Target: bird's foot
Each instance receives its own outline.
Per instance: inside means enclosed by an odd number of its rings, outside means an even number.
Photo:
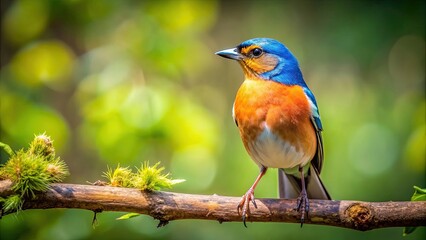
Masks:
[[[302,228],[305,218],[305,214],[306,212],[306,217],[308,217],[309,207],[309,200],[307,194],[307,192],[303,189],[297,199],[297,211],[301,213],[301,219],[300,217],[301,226]]]
[[[250,209],[249,204],[251,201],[253,205],[256,209],[257,207],[257,205],[255,201],[254,194],[254,189],[250,188],[246,193],[247,194],[243,195],[241,199],[239,205],[238,203],[237,210],[240,215],[240,211],[241,211],[242,219],[245,227],[247,227],[246,223],[246,219],[248,218],[250,214]]]

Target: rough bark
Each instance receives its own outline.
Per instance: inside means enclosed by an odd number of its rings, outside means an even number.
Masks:
[[[215,220],[219,222],[241,221],[241,217],[238,212],[236,207],[241,198],[215,195],[200,195],[165,192],[146,192],[136,189],[102,186],[67,184],[52,184],[51,189],[45,192],[38,193],[35,200],[26,199],[23,205],[23,210],[30,209],[71,208],[90,210],[96,212],[109,211],[132,212],[149,215],[160,221],[159,227],[173,220],[186,219],[194,219]],[[310,208],[309,215],[305,222],[307,224],[317,224],[348,228],[363,231],[380,228],[390,227],[421,226],[426,226],[426,201],[412,202],[375,202],[310,200]],[[251,214],[247,221],[256,222],[278,222],[299,223],[300,213],[295,210],[296,200],[276,199],[256,199],[258,209],[251,208]],[[4,197],[13,193],[10,189],[11,181],[0,181],[0,196]]]

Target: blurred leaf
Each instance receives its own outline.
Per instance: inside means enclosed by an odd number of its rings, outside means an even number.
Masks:
[[[161,25],[161,27],[173,32],[181,32],[187,30],[205,30],[213,24],[215,20],[215,12],[217,5],[217,1],[198,1],[176,0],[167,0],[165,1],[152,1],[148,2],[148,13],[156,18],[156,19]],[[174,13],[174,18],[169,16],[170,11]]]
[[[7,10],[3,19],[2,20],[2,28],[5,38],[15,45],[20,45],[29,41],[35,38],[43,32],[48,22],[49,16],[49,11],[47,1],[43,0],[39,0],[35,1],[31,0],[20,0],[18,1],[14,1],[11,7]]]
[[[0,113],[1,117],[0,125],[2,132],[6,133],[16,141],[15,144],[21,146],[30,141],[34,133],[39,133],[48,132],[55,141],[56,149],[60,152],[65,148],[69,135],[69,128],[63,117],[55,110],[47,106],[32,102],[6,89],[0,89],[1,101]]]
[[[426,124],[425,119],[426,111],[426,102],[424,96],[422,96],[420,101],[418,100],[419,103],[415,105],[409,105],[414,108],[409,115],[406,116],[408,121],[412,122],[412,123],[407,130],[409,134],[405,144],[403,157],[407,160],[403,162],[414,172],[424,172],[424,169],[426,169],[426,160],[425,162],[426,154]]]
[[[44,83],[48,86],[55,88],[63,88],[69,84],[69,78],[73,70],[75,58],[73,53],[69,47],[62,42],[54,40],[47,41],[41,41],[30,45],[24,48],[19,52],[15,56],[11,63],[11,69],[16,78],[26,85],[30,87],[38,86]]]

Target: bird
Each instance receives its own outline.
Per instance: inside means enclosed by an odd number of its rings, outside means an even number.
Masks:
[[[322,169],[324,157],[322,134],[323,129],[316,99],[304,80],[298,61],[291,51],[283,44],[277,40],[270,38],[254,38],[245,41],[234,48],[227,49],[216,52],[216,55],[236,61],[241,65],[244,75],[244,80],[237,92],[233,106],[232,115],[237,126],[244,146],[252,160],[259,166],[260,172],[253,184],[242,197],[237,207],[238,213],[242,215],[242,220],[245,226],[250,214],[250,202],[257,208],[254,193],[256,186],[269,168],[278,168],[279,197],[287,199],[297,199],[295,208],[300,214],[300,222],[302,227],[309,212],[309,199],[319,199],[332,200],[319,176]]]

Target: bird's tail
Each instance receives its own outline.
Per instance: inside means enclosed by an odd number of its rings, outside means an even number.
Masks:
[[[291,199],[298,198],[301,191],[301,180],[294,175],[286,174],[283,169],[278,169],[279,187],[279,194],[280,198]],[[305,179],[308,197],[310,199],[317,199],[332,200],[329,194],[321,180],[318,172],[315,167],[311,165],[307,176]]]

